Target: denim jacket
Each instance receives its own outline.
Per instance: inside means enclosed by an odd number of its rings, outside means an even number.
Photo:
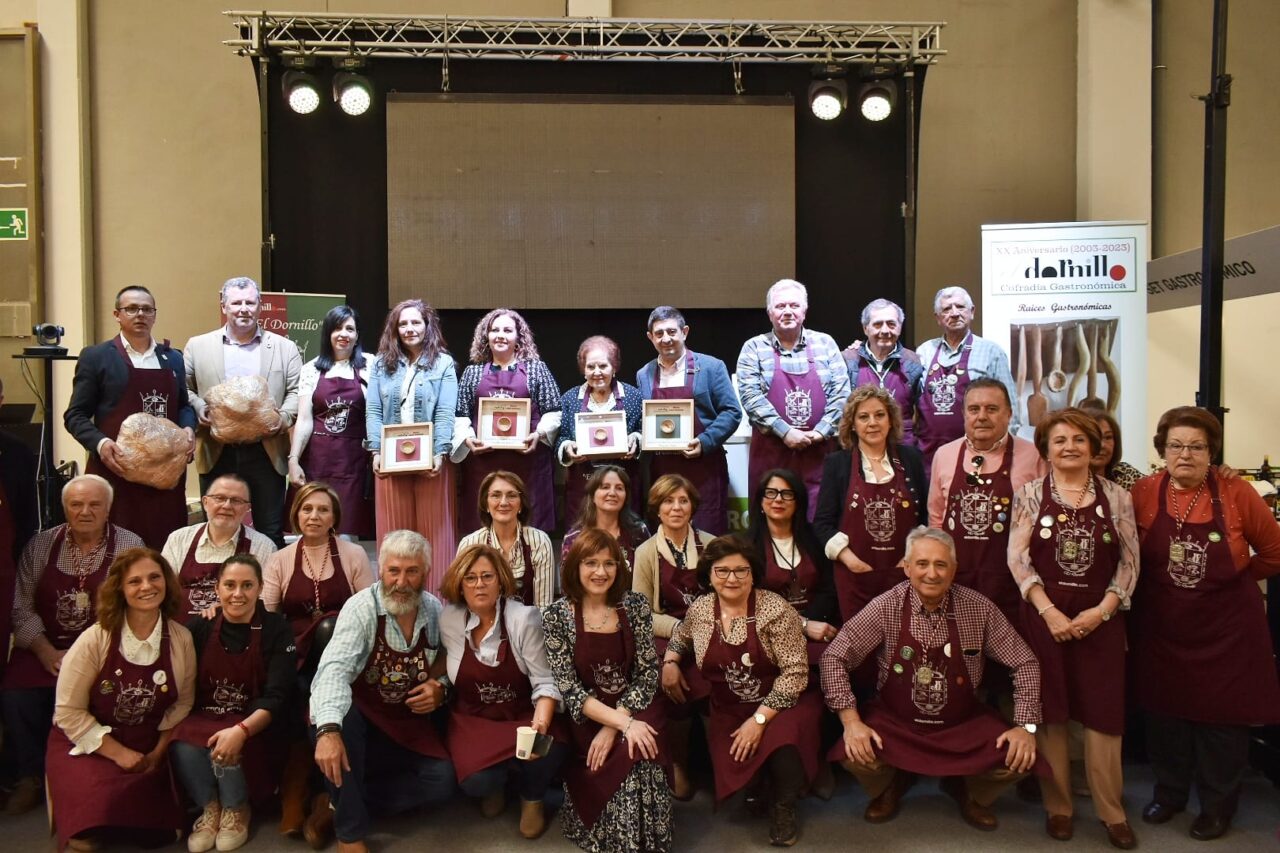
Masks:
[[[437,455],[448,453],[452,442],[455,408],[457,403],[458,385],[454,359],[447,353],[441,353],[430,366],[420,368],[414,382],[414,422],[433,422],[433,450]],[[380,451],[382,427],[384,423],[395,424],[400,423],[401,391],[409,365],[406,359],[401,358],[394,373],[388,375],[380,359],[375,361],[371,370],[366,405],[366,422],[368,440],[371,450]]]

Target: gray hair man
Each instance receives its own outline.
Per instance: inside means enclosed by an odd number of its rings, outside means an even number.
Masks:
[[[902,414],[903,430],[903,443],[915,445],[914,428],[919,384],[924,370],[916,353],[900,343],[905,317],[903,309],[891,300],[877,298],[866,305],[860,315],[864,337],[847,348],[842,352],[853,389],[867,385],[877,385],[887,390],[897,403]]]

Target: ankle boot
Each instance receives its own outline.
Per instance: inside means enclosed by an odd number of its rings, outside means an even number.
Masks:
[[[281,835],[296,836],[302,833],[304,823],[310,773],[313,762],[312,754],[305,743],[298,742],[291,745],[282,776],[280,789],[281,807],[281,816],[278,829]]]

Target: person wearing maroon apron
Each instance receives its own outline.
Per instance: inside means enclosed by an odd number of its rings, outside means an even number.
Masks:
[[[479,516],[484,526],[460,539],[457,554],[473,545],[487,545],[502,552],[513,572],[518,573],[516,580],[520,600],[526,604],[542,607],[550,604],[554,597],[556,583],[554,552],[548,533],[526,525],[531,513],[526,484],[521,478],[509,471],[495,471],[486,476],[481,484],[478,499]]]
[[[304,549],[300,546],[296,549],[293,570],[280,602],[280,611],[289,621],[295,639],[298,667],[302,668],[310,657],[313,635],[318,624],[326,618],[335,618],[345,602],[356,592],[343,566],[335,536],[331,532],[328,556],[334,570],[329,576],[318,581],[303,566]]]
[[[446,574],[441,590],[448,603],[441,617],[441,634],[447,657],[447,673],[453,687],[446,740],[460,787],[467,795],[481,800],[481,812],[487,817],[496,817],[505,808],[505,789],[510,775],[515,777],[521,800],[520,833],[527,838],[538,838],[546,827],[543,804],[548,786],[569,752],[570,735],[562,717],[555,715],[560,696],[547,662],[540,610],[508,595],[517,587],[509,566],[498,549],[481,544],[462,549]],[[532,757],[517,752],[517,732],[524,726],[555,739],[545,750]]]
[[[955,538],[958,566],[955,582],[978,591],[995,603],[1015,627],[1020,626],[1022,597],[1008,570],[1007,555],[1014,489],[1012,478],[1014,443],[1011,436],[1006,440],[998,470],[987,473],[973,469],[972,454],[958,453],[945,510],[945,527]]]
[[[1162,415],[1154,441],[1166,460],[1167,471],[1141,479],[1132,489],[1140,533],[1142,570],[1134,596],[1129,635],[1133,657],[1132,690],[1135,704],[1147,713],[1148,750],[1155,776],[1154,795],[1142,813],[1145,822],[1164,823],[1187,806],[1194,778],[1202,812],[1191,825],[1191,836],[1203,840],[1219,837],[1229,829],[1249,760],[1249,727],[1280,722],[1280,687],[1258,579],[1276,573],[1280,558],[1280,534],[1269,511],[1248,482],[1220,479],[1209,464],[1221,445],[1221,426],[1203,409],[1180,407]]]
[[[125,287],[117,296],[114,314],[121,332],[109,341],[83,349],[77,361],[71,398],[63,417],[68,431],[91,453],[85,471],[106,478],[116,491],[110,520],[139,535],[148,546],[160,549],[171,532],[187,524],[185,472],[173,488],[162,490],[127,480],[105,462],[102,453],[115,460],[117,451],[115,442],[125,418],[139,412],[168,420],[187,430],[193,444],[197,417],[188,400],[182,351],[172,348],[168,340],[156,342],[151,334],[156,317],[154,297],[143,287]]]
[[[905,319],[905,313],[902,308],[890,300],[878,298],[867,304],[861,312],[861,323],[864,335],[863,340],[845,349],[843,355],[849,375],[851,387],[855,389],[865,385],[877,385],[889,391],[898,404],[903,416],[904,426],[903,442],[915,446],[914,424],[917,406],[918,384],[924,369],[917,354],[900,343],[900,337]]]
[[[910,774],[948,777],[943,790],[958,801],[964,820],[981,829],[995,829],[998,821],[988,808],[1004,788],[1032,769],[1043,777],[1049,774],[1048,764],[1036,756],[1034,731],[1040,721],[1039,692],[1040,672],[1034,654],[990,600],[967,588],[952,585],[955,569],[950,536],[939,528],[914,532],[908,543],[906,580],[878,598],[842,628],[821,663],[821,679],[827,705],[841,717],[845,736],[827,755],[857,776],[872,798],[864,817],[870,822],[885,822],[896,815],[900,798],[910,785]],[[976,698],[987,656],[1002,662],[1014,672],[1016,724],[1012,727]],[[849,675],[869,657],[878,657],[878,694],[864,705],[854,698]]]
[[[1079,429],[1092,419],[1074,410],[1053,413],[1039,428],[1053,465],[1051,475],[1020,488],[1013,505],[1018,527],[1010,538],[1009,562],[1034,570],[1021,613],[1022,633],[1040,661],[1045,728],[1039,733],[1040,749],[1054,773],[1051,781],[1041,786],[1049,836],[1059,839],[1071,838],[1073,812],[1067,723],[1074,720],[1083,725],[1085,767],[1096,813],[1107,829],[1113,845],[1125,849],[1135,845],[1122,802],[1121,738],[1125,725],[1125,671],[1126,639],[1121,606],[1137,573],[1137,542],[1130,498],[1121,488],[1091,475],[1082,442],[1070,441],[1077,434],[1098,445],[1097,437]],[[1064,465],[1057,448],[1070,447],[1073,455]],[[1080,620],[1100,613],[1096,628]],[[1083,482],[1078,489],[1065,484]]]
[[[921,423],[918,436],[918,444],[925,458],[926,466],[931,465],[933,457],[939,447],[962,436],[964,432],[962,401],[970,378],[968,370],[970,348],[963,345],[958,362],[946,367],[940,361],[943,349],[938,346],[922,379],[923,389],[918,402]]]
[[[183,589],[186,606],[185,614],[195,616],[218,604],[217,586],[217,574],[222,562],[204,563],[198,560],[196,554],[199,543],[208,531],[208,524],[201,526],[193,537],[184,557],[179,570],[179,580]],[[243,525],[239,528],[234,554],[250,554],[250,542],[247,530]]]
[[[320,376],[311,397],[312,432],[297,462],[305,481],[323,481],[334,489],[343,508],[343,520],[339,533],[366,539],[371,538],[374,531],[372,502],[366,496],[370,472],[370,456],[364,448],[366,416],[365,383],[363,379],[332,377],[326,374]],[[286,495],[286,505],[292,505],[293,494]],[[294,490],[299,483],[291,477]]]

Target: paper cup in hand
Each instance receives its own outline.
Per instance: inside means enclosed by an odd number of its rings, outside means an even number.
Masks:
[[[517,728],[516,740],[516,758],[523,760],[529,760],[533,755],[533,748],[538,733],[535,728],[528,726],[522,726]]]

